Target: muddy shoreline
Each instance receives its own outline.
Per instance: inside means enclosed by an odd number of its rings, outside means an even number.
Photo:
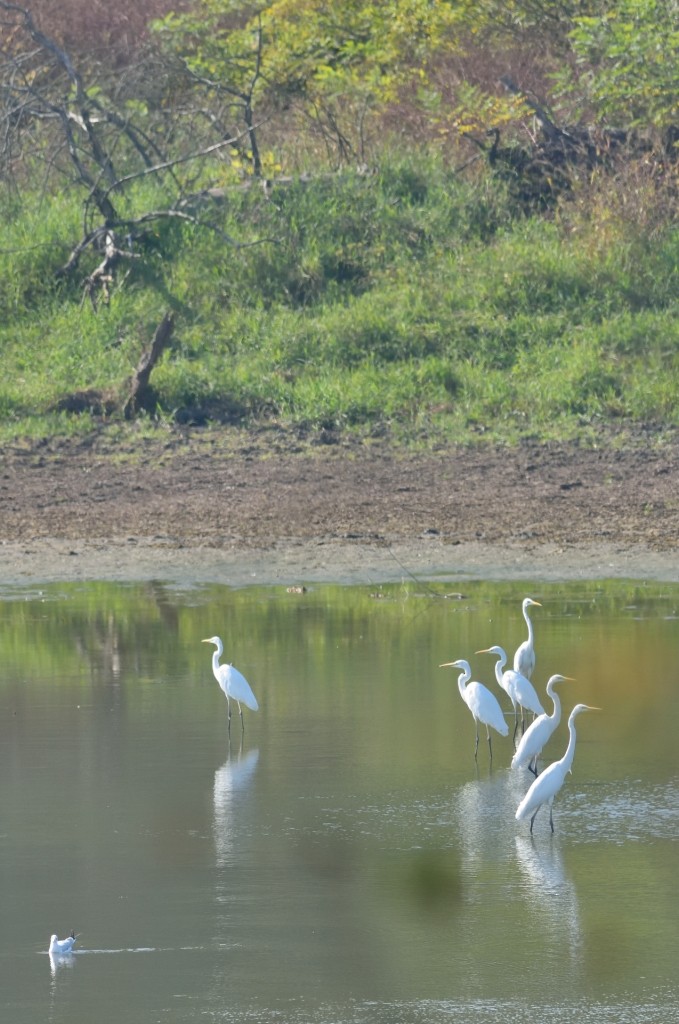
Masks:
[[[344,543],[332,540],[312,542],[283,541],[271,547],[228,551],[220,548],[168,548],[148,539],[120,540],[105,538],[92,541],[73,542],[47,538],[27,544],[5,544],[0,547],[0,579],[5,586],[100,580],[131,582],[156,580],[178,585],[221,583],[235,587],[258,584],[292,586],[317,583],[370,584],[432,580],[447,582],[478,580],[554,582],[574,580],[623,578],[679,582],[679,557],[638,547],[633,549],[611,545],[565,549],[547,545],[528,550],[475,543],[461,544],[452,549],[426,541],[394,544],[388,547]]]
[[[516,448],[453,448],[424,454],[402,453],[385,444],[365,445],[325,439],[322,444],[302,445],[284,435],[183,433],[120,448],[103,438],[18,447],[4,452],[0,460],[0,579],[6,586],[76,580],[163,580],[180,584],[219,582],[227,584],[378,583],[408,578],[564,580],[618,577],[679,581],[679,443],[656,444],[652,438],[623,447],[582,448],[578,445],[525,443]]]

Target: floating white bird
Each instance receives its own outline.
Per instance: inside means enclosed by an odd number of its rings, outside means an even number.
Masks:
[[[73,930],[68,937],[60,941],[55,933],[51,936],[48,954],[63,954],[72,953],[77,937]]]
[[[516,820],[522,820],[530,816],[530,830],[532,835],[534,820],[541,806],[548,803],[550,810],[550,830],[554,832],[552,812],[552,805],[555,797],[563,785],[567,773],[570,772],[574,756],[576,739],[575,720],[576,716],[583,711],[590,710],[602,710],[579,703],[573,708],[568,719],[569,741],[565,754],[561,759],[549,765],[534,781],[518,806],[515,816]]]
[[[572,681],[570,677],[556,674],[549,678],[546,688],[547,695],[553,700],[553,711],[551,715],[543,713],[534,720],[523,735],[518,745],[511,763],[512,768],[518,768],[527,765],[530,771],[537,776],[537,760],[542,750],[556,729],[561,719],[561,702],[554,688],[556,684],[565,681]]]
[[[494,646],[476,653],[494,653],[497,657],[495,672],[497,681],[500,686],[509,696],[516,715],[517,704],[521,709],[521,717],[524,721],[524,709],[529,711],[536,715],[544,714],[544,709],[532,684],[523,674],[511,669],[504,669],[508,656],[502,647]]]
[[[525,677],[530,680],[535,666],[535,658],[534,641],[532,624],[528,615],[528,607],[533,606],[541,607],[540,603],[530,598],[525,598],[522,603],[522,609],[524,618],[528,628],[528,638],[517,649],[514,655],[513,664],[514,670],[521,673]]]
[[[483,684],[473,681],[467,683],[471,676],[471,668],[466,660],[461,659],[450,663],[444,663],[438,667],[454,667],[462,669],[458,679],[459,692],[472,714],[476,723],[476,735],[475,760],[478,752],[479,736],[478,722],[482,722],[486,727],[491,759],[492,759],[492,748],[489,725],[505,737],[509,730],[501,708],[496,698]]]
[[[253,711],[258,711],[258,703],[250,686],[244,676],[230,664],[219,665],[219,659],[223,652],[223,645],[220,637],[214,636],[200,641],[215,645],[216,649],[212,657],[212,667],[214,675],[226,697],[227,701],[229,729],[230,729],[231,716],[230,699],[234,699],[238,705],[242,728],[244,731],[244,727],[241,703]]]

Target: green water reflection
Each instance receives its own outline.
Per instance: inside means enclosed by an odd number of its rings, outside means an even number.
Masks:
[[[617,582],[522,586],[470,583],[459,597],[449,585],[409,583],[380,589],[323,586],[295,595],[283,589],[94,584],[5,590],[0,605],[0,879],[3,895],[0,1004],[14,1021],[198,1020],[473,1020],[589,1020],[679,1020],[674,959],[679,937],[676,865],[679,800],[676,741],[679,712],[679,586]],[[493,658],[473,652],[499,642],[511,653],[526,636],[519,603],[528,592],[543,605],[533,610],[539,690],[554,671],[576,678],[561,690],[566,712],[578,701],[599,705],[602,713],[580,718],[574,771],[553,808],[557,834],[550,836],[547,814],[537,816],[534,840],[512,815],[531,777],[510,771],[511,738],[494,737],[493,765],[484,742],[474,762],[474,722],[457,694],[456,673],[436,666],[462,656],[510,710],[493,681]],[[245,712],[245,735],[235,717],[229,744],[225,702],[210,671],[211,651],[199,640],[217,633],[258,696],[260,712]],[[80,930],[82,954],[52,966],[43,954],[52,931],[66,932]],[[561,757],[568,736],[563,722],[545,755]]]

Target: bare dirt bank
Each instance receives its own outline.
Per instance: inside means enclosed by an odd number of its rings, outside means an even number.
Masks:
[[[420,578],[562,579],[624,577],[679,581],[679,443],[667,442],[660,448],[643,438],[623,449],[525,443],[517,448],[452,448],[432,454],[401,454],[385,444],[363,446],[325,437],[322,444],[306,445],[279,432],[261,431],[252,435],[191,432],[120,448],[101,438],[7,449],[0,460],[0,582],[7,584],[86,579],[135,580],[155,578],[185,583],[215,581],[238,585],[250,583],[367,582],[398,580],[410,573]]]

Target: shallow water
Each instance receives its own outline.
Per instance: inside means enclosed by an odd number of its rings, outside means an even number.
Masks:
[[[283,589],[92,584],[0,591],[0,877],[3,895],[0,1011],[15,1024],[172,1020],[330,1022],[679,1021],[676,951],[679,946],[679,899],[676,877],[679,795],[676,742],[679,707],[679,586],[612,583],[524,586],[465,583],[463,597],[445,596],[452,587],[410,583],[384,588],[319,587],[294,596]],[[580,716],[574,768],[554,806],[555,835],[544,810],[536,818],[534,836],[513,814],[531,776],[510,770],[511,737],[494,736],[492,765],[484,734],[474,760],[474,724],[457,691],[457,672],[437,665],[463,656],[510,710],[493,681],[493,657],[473,652],[498,642],[512,652],[526,634],[519,603],[526,592],[543,603],[533,611],[538,663],[534,679],[540,689],[554,671],[577,678],[561,688],[565,711],[581,700],[604,710]],[[249,679],[261,705],[257,715],[245,710],[245,733],[234,714],[229,742],[225,702],[210,671],[211,648],[199,640],[216,632],[225,639],[226,653]],[[45,953],[52,931],[65,935],[73,928],[81,935],[75,955],[52,959]],[[547,761],[562,755],[568,738],[564,721],[546,753]]]

